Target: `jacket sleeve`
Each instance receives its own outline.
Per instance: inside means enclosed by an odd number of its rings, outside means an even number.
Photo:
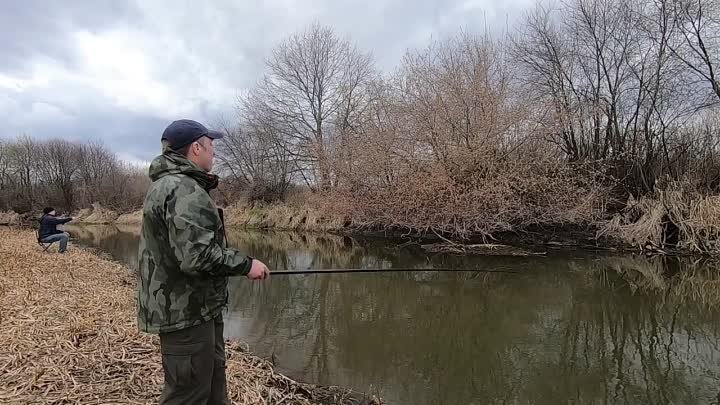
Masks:
[[[222,240],[220,235],[215,235],[220,229],[220,220],[214,205],[206,191],[198,186],[192,187],[181,186],[176,189],[174,197],[167,202],[165,214],[165,219],[168,229],[169,242],[175,256],[179,262],[181,271],[191,275],[211,277],[219,277],[241,275],[246,275],[250,270],[252,259],[233,249],[223,247],[218,241]]]
[[[47,224],[52,226],[61,225],[71,221],[73,219],[71,218],[58,218],[49,216],[45,216],[41,222],[42,223],[43,221]]]

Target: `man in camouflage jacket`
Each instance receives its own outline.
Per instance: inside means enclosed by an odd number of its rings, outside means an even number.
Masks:
[[[221,133],[209,130],[199,123],[189,120],[178,120],[169,125],[162,135],[163,153],[151,163],[149,174],[152,182],[143,205],[143,220],[139,256],[138,322],[140,331],[159,334],[165,380],[160,404],[227,404],[222,311],[226,307],[228,276],[244,275],[253,280],[265,279],[269,274],[268,268],[261,262],[225,246],[225,232],[221,214],[208,193],[218,185],[218,178],[211,173],[214,153],[213,140],[223,138]]]

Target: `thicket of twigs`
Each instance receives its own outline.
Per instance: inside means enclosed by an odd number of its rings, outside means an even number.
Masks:
[[[551,5],[541,3],[504,34],[479,36],[466,33],[433,42],[425,49],[409,50],[394,73],[378,72],[370,55],[328,28],[315,25],[286,39],[274,49],[262,80],[239,101],[237,121],[225,123],[228,140],[220,150],[221,165],[231,183],[248,191],[246,199],[262,201],[282,200],[290,183],[301,183],[326,199],[325,208],[362,226],[395,227],[446,233],[458,237],[523,229],[536,224],[599,224],[629,201],[655,198],[678,181],[688,185],[682,189],[694,195],[714,195],[720,183],[718,102],[720,93],[715,74],[720,58],[720,4],[715,0],[663,0],[659,1],[573,0]],[[695,225],[691,239],[701,237]],[[620,239],[626,232],[612,234]]]

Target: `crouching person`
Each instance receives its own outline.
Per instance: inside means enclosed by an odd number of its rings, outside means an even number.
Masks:
[[[50,243],[59,242],[59,253],[64,253],[67,249],[69,238],[69,233],[58,230],[57,226],[70,222],[73,219],[69,217],[68,218],[58,217],[55,210],[51,207],[47,207],[43,209],[43,214],[39,221],[40,223],[40,228],[38,232],[38,240],[43,243]]]

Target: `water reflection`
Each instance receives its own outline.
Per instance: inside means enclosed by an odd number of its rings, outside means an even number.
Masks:
[[[274,276],[269,283],[251,283],[243,279],[232,279],[227,334],[250,343],[258,354],[276,357],[278,366],[294,376],[312,382],[347,385],[365,391],[377,389],[389,402],[407,404],[546,404],[569,403],[608,404],[717,404],[720,397],[718,357],[720,314],[713,300],[720,278],[714,268],[706,263],[669,258],[553,256],[546,258],[464,258],[441,255],[429,256],[414,248],[397,246],[377,240],[359,240],[329,235],[270,234],[235,231],[228,234],[231,244],[269,262],[273,268],[402,267],[448,266],[512,269],[520,274],[454,273],[404,273]],[[137,261],[137,233],[88,229],[72,234],[126,261]]]
[[[138,257],[139,231],[139,226],[121,225],[67,225],[63,228],[70,232],[72,240],[80,241],[82,244],[89,245],[111,255],[114,258],[124,263],[133,269],[137,268]]]

